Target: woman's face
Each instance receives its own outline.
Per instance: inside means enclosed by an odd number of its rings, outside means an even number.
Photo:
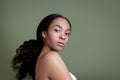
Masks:
[[[43,34],[45,45],[46,46],[50,49],[53,50],[58,51],[62,50],[68,41],[70,32],[71,30],[70,31],[70,26],[68,22],[66,22],[68,21],[63,18],[55,18],[57,19],[53,20],[52,24],[50,25],[48,31],[47,32],[43,32]]]

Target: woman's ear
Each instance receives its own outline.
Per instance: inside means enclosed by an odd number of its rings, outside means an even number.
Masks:
[[[46,31],[43,31],[42,33],[42,37],[45,38],[46,38]]]

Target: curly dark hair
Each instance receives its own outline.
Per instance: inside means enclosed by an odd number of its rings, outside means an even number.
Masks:
[[[67,20],[70,26],[71,29],[71,24],[69,20],[65,17],[61,16],[63,15],[55,14],[51,14],[49,15],[44,18],[43,19],[40,23],[37,29],[36,34],[37,39],[35,40],[36,39],[32,39],[28,41],[26,41],[21,45],[19,47],[16,51],[16,54],[14,58],[13,58],[11,63],[12,65],[13,70],[16,72],[16,76],[17,80],[22,80],[28,77],[32,79],[33,80],[35,80],[35,68],[37,59],[41,52],[43,46],[43,42],[42,31],[47,31],[49,27],[53,21],[55,19],[61,17],[59,18],[63,18]]]

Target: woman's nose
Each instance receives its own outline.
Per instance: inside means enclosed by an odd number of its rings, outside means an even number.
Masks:
[[[60,39],[61,39],[65,40],[65,36],[66,35],[62,34],[60,35]]]

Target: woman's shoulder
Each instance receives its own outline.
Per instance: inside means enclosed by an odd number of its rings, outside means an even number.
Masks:
[[[56,64],[56,61],[58,63],[62,61],[62,59],[58,53],[54,51],[52,51],[47,53],[43,56],[43,60],[48,63],[52,64]]]
[[[58,62],[62,60],[58,53],[54,51],[50,51],[50,52],[45,53],[41,56],[38,58],[38,62],[44,64],[44,66],[47,66],[51,64],[55,64],[55,62]],[[49,64],[48,65],[48,63],[49,63]]]
[[[57,57],[60,57],[58,53],[54,51],[49,51],[51,52],[43,53],[45,54],[41,56],[40,59],[47,60],[51,60]]]
[[[46,63],[45,61],[46,65],[46,66],[48,73],[49,77],[51,77],[53,79],[62,80],[66,79],[70,80],[70,77],[68,72],[69,72],[64,62],[60,56],[57,52],[51,52],[45,56]],[[55,75],[57,76],[54,76]]]
[[[36,63],[36,67],[39,71],[39,68],[41,70],[42,69],[45,73],[45,70],[48,74],[49,69],[53,69],[54,66],[52,65],[56,65],[55,61],[59,62],[58,58],[56,57],[58,57],[58,53],[53,51],[51,52],[49,52],[45,53],[38,57],[37,64]]]
[[[40,67],[41,65],[44,70],[45,71],[46,71],[48,76],[52,79],[62,80],[66,79],[70,80],[70,75],[66,66],[64,63],[64,62],[57,52],[52,51],[50,52],[49,52],[42,56],[43,57],[39,60],[40,62]],[[57,76],[54,76],[55,75]]]

